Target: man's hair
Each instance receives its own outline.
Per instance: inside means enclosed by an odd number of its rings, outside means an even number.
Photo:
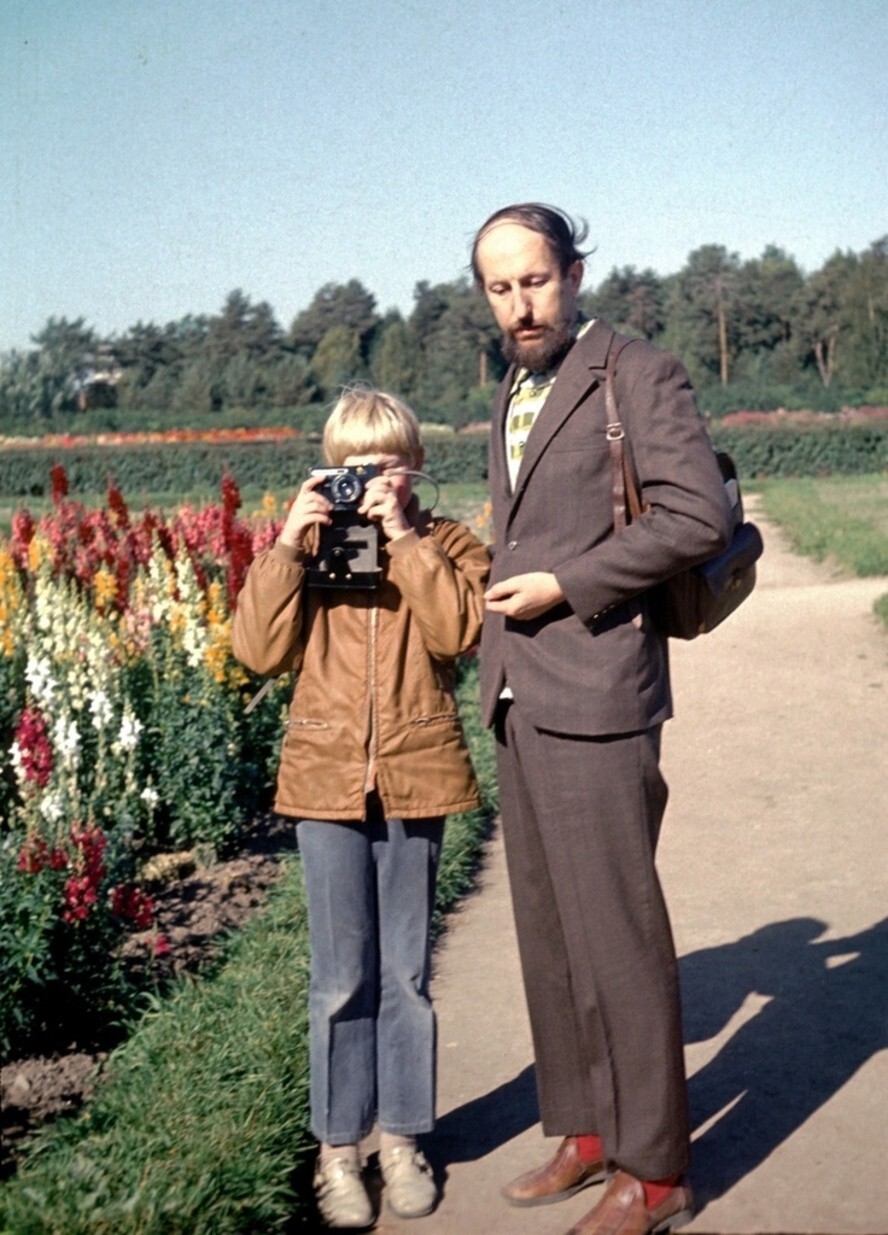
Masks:
[[[395,396],[358,383],[343,390],[326,423],[323,435],[323,452],[326,464],[339,467],[347,456],[373,454],[399,454],[417,464],[422,454],[421,432],[417,418],[410,408]]]
[[[565,274],[576,261],[583,260],[586,255],[579,247],[587,238],[588,226],[583,219],[576,221],[562,209],[539,203],[523,203],[508,206],[500,209],[490,216],[476,233],[471,252],[471,268],[476,284],[482,286],[483,280],[478,263],[477,252],[479,243],[485,234],[498,223],[507,221],[516,223],[542,235],[549,245],[558,262],[561,273]]]

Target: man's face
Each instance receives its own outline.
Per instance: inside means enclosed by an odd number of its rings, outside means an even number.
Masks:
[[[476,254],[484,291],[498,325],[503,332],[503,349],[507,359],[536,372],[543,372],[552,367],[570,347],[577,314],[576,302],[583,271],[582,261],[576,261],[563,275],[554,253],[543,235],[509,220],[493,225],[478,243]]]

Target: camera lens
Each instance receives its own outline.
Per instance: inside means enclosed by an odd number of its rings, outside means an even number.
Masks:
[[[330,485],[331,496],[334,503],[347,504],[355,503],[360,496],[363,488],[360,478],[352,473],[344,473],[333,478]]]

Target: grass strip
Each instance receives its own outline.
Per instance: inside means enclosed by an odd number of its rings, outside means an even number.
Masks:
[[[859,477],[838,477],[759,482],[766,515],[786,531],[794,551],[821,561],[831,558],[858,577],[888,576],[888,477],[871,474]]]
[[[757,483],[766,517],[786,531],[793,551],[819,561],[832,560],[857,577],[888,576],[888,478],[883,474],[869,474],[855,477],[831,477],[790,480],[765,480]],[[888,629],[888,592],[874,603],[874,613]]]
[[[78,1117],[62,1120],[38,1135],[19,1171],[0,1192],[0,1230],[5,1235],[219,1235],[300,1230],[312,1221],[308,1165],[315,1146],[309,1129],[307,1019],[309,944],[301,868],[298,858],[290,858],[262,913],[230,940],[224,961],[211,977],[180,983],[169,996],[154,1001],[129,1038],[112,1056],[94,1098]],[[484,809],[449,819],[442,855],[436,907],[436,930],[440,933],[445,914],[471,886],[496,801],[493,741],[478,718],[477,662],[469,662],[460,676],[460,709],[484,797]]]

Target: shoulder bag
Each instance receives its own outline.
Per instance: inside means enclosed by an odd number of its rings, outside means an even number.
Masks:
[[[725,551],[708,561],[680,572],[654,587],[649,598],[650,613],[656,627],[662,635],[688,640],[715,629],[751,594],[756,582],[756,562],[763,552],[763,541],[757,525],[744,520],[741,494],[734,462],[727,452],[715,452],[733,512],[734,526],[731,543]],[[624,430],[618,416],[615,388],[615,368],[617,356],[623,347],[611,347],[606,370],[607,437],[610,445],[613,472],[614,526],[618,531],[649,508],[641,501],[641,493]]]

